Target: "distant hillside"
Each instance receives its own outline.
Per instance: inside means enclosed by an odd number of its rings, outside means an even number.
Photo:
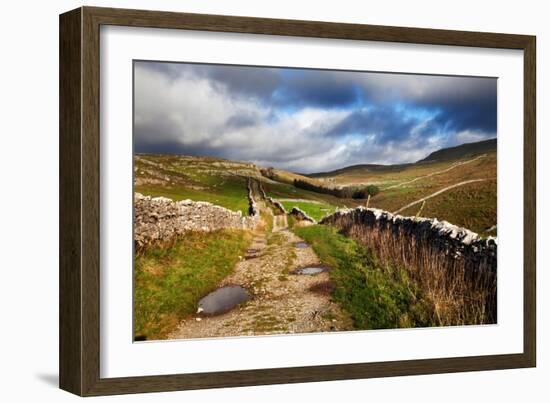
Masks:
[[[497,150],[497,138],[493,139],[471,143],[467,143],[454,147],[441,149],[430,154],[425,158],[417,162],[419,163],[426,162],[454,160],[477,155]]]
[[[399,172],[420,163],[443,161],[451,161],[477,155],[489,152],[496,151],[497,145],[497,139],[496,138],[478,142],[466,143],[454,147],[441,149],[430,154],[425,158],[420,160],[415,163],[410,163],[390,165],[374,164],[362,164],[345,167],[332,171],[307,174],[302,174],[312,178],[317,178],[332,177],[344,175],[361,175],[367,173],[384,173]]]
[[[412,164],[397,164],[393,165],[371,164],[360,164],[346,167],[332,171],[307,174],[302,174],[304,175],[313,178],[331,177],[340,175],[344,175],[363,174],[366,172],[398,172],[411,165]]]
[[[289,184],[293,184],[295,180],[300,180],[313,183],[314,185],[319,183],[313,179],[307,175],[306,175],[269,167],[270,168],[259,168],[262,175],[273,180],[280,182]]]

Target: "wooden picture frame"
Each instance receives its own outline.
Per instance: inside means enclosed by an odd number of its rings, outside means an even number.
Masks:
[[[151,11],[83,7],[60,15],[60,346],[60,388],[82,396],[100,395],[319,381],[533,367],[536,363],[536,300],[535,289],[536,247],[536,146],[535,142],[536,84],[536,41],[534,36],[366,25],[193,14]],[[524,52],[524,265],[524,304],[523,353],[497,355],[283,368],[116,378],[100,378],[100,371],[99,259],[100,229],[99,113],[100,109],[99,80],[100,29],[101,25],[112,25],[310,37],[508,49],[518,49]]]

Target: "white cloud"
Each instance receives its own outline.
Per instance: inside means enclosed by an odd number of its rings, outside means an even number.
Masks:
[[[222,86],[213,86],[209,80],[189,74],[184,74],[176,78],[170,78],[161,72],[136,66],[135,77],[135,114],[136,138],[137,142],[179,144],[183,149],[197,147],[219,150],[221,156],[239,159],[262,161],[269,164],[283,166],[306,166],[300,161],[314,161],[320,158],[322,162],[333,153],[335,139],[326,138],[322,135],[347,117],[350,112],[341,110],[325,110],[317,108],[306,108],[290,113],[273,110],[253,100],[232,97]],[[241,127],[232,127],[226,124],[232,117],[242,115],[252,118],[252,123]]]

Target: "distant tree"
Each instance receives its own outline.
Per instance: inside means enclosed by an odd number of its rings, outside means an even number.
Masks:
[[[374,196],[380,192],[380,190],[378,186],[372,184],[367,186],[367,193],[372,196]]]
[[[366,199],[369,195],[373,196],[379,193],[379,188],[375,185],[370,185],[363,187],[354,186],[334,187],[328,187],[316,184],[305,180],[295,179],[294,182],[294,186],[303,189],[319,193],[332,195],[339,198],[350,199],[350,198],[357,199]]]

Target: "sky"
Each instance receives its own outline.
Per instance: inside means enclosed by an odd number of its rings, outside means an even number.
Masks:
[[[414,162],[438,149],[497,137],[497,80],[493,78],[362,72],[160,62],[138,61],[134,63],[134,150],[138,153],[161,153],[216,157],[254,162],[259,165],[305,173],[329,171],[347,166],[366,163],[387,164]]]

